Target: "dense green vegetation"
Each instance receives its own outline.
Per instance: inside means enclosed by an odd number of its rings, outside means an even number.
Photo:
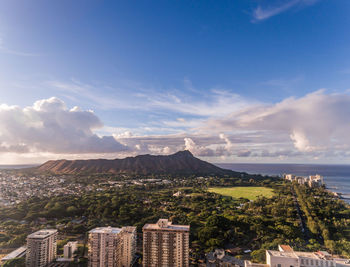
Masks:
[[[346,207],[344,202],[334,197],[328,192],[322,188],[318,189],[312,189],[305,186],[293,185],[293,188],[296,193],[301,208],[306,219],[307,226],[310,232],[310,243],[313,243],[314,249],[319,249],[324,246],[331,252],[344,255],[350,257],[350,209]]]
[[[257,187],[249,186],[251,187],[244,186],[246,187],[242,187],[236,186],[238,187],[216,187],[208,188],[208,192],[212,192],[225,196],[227,196],[235,198],[245,198],[251,200],[255,200],[260,196],[266,197],[268,198],[273,196],[274,195],[273,190],[272,188],[262,187]]]
[[[23,258],[15,258],[11,260],[10,260],[5,263],[4,263],[3,267],[25,267],[25,259]]]
[[[28,233],[43,227],[56,227],[64,238],[73,235],[83,238],[86,231],[97,226],[118,226],[133,225],[138,227],[138,231],[142,232],[142,226],[146,223],[154,223],[160,218],[168,218],[175,223],[191,225],[191,254],[193,258],[199,259],[203,257],[204,253],[218,247],[234,248],[238,257],[246,258],[245,249],[252,249],[251,257],[255,261],[264,262],[265,249],[277,249],[277,244],[288,244],[297,249],[312,251],[325,248],[344,255],[349,255],[349,236],[350,212],[343,202],[334,198],[324,189],[313,189],[272,180],[251,181],[241,181],[237,179],[223,178],[214,178],[210,180],[190,179],[185,183],[181,183],[169,186],[134,186],[98,192],[95,191],[81,196],[64,196],[47,199],[34,198],[26,202],[20,203],[14,208],[6,208],[0,209],[0,247],[16,247],[23,244]],[[225,196],[207,190],[212,187],[225,186],[231,187],[234,185],[248,185],[240,189],[243,195]],[[296,205],[293,199],[293,193],[297,195],[298,200],[310,231],[310,239],[301,231],[300,222],[297,213]],[[270,193],[267,197],[259,196],[253,201],[249,201],[256,193],[249,196],[245,193],[256,187],[251,186],[266,186],[258,188]],[[179,191],[178,197],[173,195]]]

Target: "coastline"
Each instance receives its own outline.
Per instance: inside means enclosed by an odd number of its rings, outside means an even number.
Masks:
[[[304,164],[264,164],[260,163],[256,164],[252,163],[246,163],[242,164],[238,163],[220,163],[222,164],[215,164],[220,167],[236,171],[240,171],[255,174],[259,173],[263,175],[275,176],[282,177],[284,173],[291,173],[300,176],[306,176],[315,174],[319,174],[323,176],[326,189],[339,196],[339,198],[346,202],[346,203],[350,204],[350,165],[326,165]]]

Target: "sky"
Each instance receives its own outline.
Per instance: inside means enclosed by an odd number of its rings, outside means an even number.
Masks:
[[[0,164],[22,164],[41,163],[49,159],[120,158],[142,154],[169,154],[186,149],[198,157],[211,162],[350,164],[350,0],[280,0],[162,1],[36,0],[32,1],[4,0],[0,2]]]

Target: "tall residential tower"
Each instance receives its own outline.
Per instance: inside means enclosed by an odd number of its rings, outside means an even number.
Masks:
[[[186,225],[174,225],[166,219],[159,219],[156,224],[146,224],[143,228],[143,266],[152,267],[159,267],[164,266],[173,267],[185,267],[189,266],[189,238],[190,226]]]
[[[122,228],[106,227],[95,228],[89,232],[89,267],[129,267],[132,263],[135,255],[136,249],[136,227],[127,226]]]
[[[27,238],[27,242],[26,263],[26,267],[44,267],[49,263],[56,259],[57,253],[57,230],[50,229],[46,230],[41,230],[31,234]]]

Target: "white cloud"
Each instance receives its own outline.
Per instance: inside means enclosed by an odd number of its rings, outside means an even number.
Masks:
[[[127,104],[127,101],[121,101],[114,97],[101,95],[98,91],[102,91],[94,86],[83,83],[73,78],[71,81],[65,82],[54,80],[49,81],[45,83],[48,86],[57,89],[63,93],[62,95],[74,101],[78,101],[80,102],[84,101],[88,103],[101,109],[109,109],[118,108],[131,109],[135,109],[135,105],[131,105]],[[106,88],[104,85],[103,89],[106,90]]]
[[[23,108],[16,106],[9,106],[5,104],[0,106],[0,150],[7,152],[47,152],[60,154],[61,153],[109,153],[126,150],[126,147],[118,142],[111,136],[104,136],[100,137],[95,134],[94,130],[101,128],[103,125],[99,118],[91,111],[83,111],[78,108],[68,109],[63,101],[57,98],[54,97],[37,101],[31,106]]]
[[[201,144],[197,144],[193,139],[188,137],[184,138],[185,144],[185,150],[191,151],[194,155],[202,157],[218,157],[231,156],[234,154],[233,145],[230,139],[224,134],[219,134],[219,138],[215,137],[210,138],[202,136],[195,137],[200,141]],[[223,143],[224,140],[224,145]]]
[[[219,135],[220,139],[224,140],[226,142],[225,147],[225,148],[227,151],[231,151],[233,149],[233,145],[231,141],[225,134],[222,133]]]
[[[213,135],[218,131],[230,133],[245,132],[248,139],[254,142],[255,148],[267,141],[266,138],[275,139],[276,141],[275,147],[280,145],[284,146],[293,145],[298,151],[309,153],[339,149],[344,145],[350,145],[350,95],[345,93],[341,94],[326,94],[324,90],[320,90],[299,98],[289,98],[275,104],[255,105],[220,119],[211,119],[200,131],[205,132],[211,131]],[[269,141],[270,150],[274,148]]]
[[[216,89],[211,91],[210,95],[206,95],[202,93],[199,95],[192,96],[186,95],[162,94],[156,94],[151,96],[148,100],[148,106],[154,108],[159,108],[180,113],[204,117],[213,116],[211,117],[216,117],[228,114],[231,112],[239,110],[249,105],[254,100],[249,100],[244,98],[237,94],[224,90],[220,90]]]
[[[295,130],[294,130],[292,134],[290,136],[291,139],[293,140],[295,148],[302,152],[308,152],[314,150],[311,146],[310,147],[309,141],[303,133],[299,131]]]
[[[253,21],[262,21],[279,14],[292,8],[298,5],[304,6],[307,5],[311,5],[318,1],[316,0],[288,0],[282,2],[280,1],[274,5],[266,7],[263,7],[259,5],[253,12]],[[271,1],[268,2],[271,3]]]
[[[224,158],[229,161],[238,160],[243,157],[245,161],[261,159],[284,160],[292,159],[321,160],[328,158],[340,158],[344,160],[349,157],[350,139],[350,93],[327,94],[323,89],[298,98],[291,97],[274,104],[247,102],[242,108],[231,110],[194,121],[181,117],[175,117],[175,122],[159,122],[159,128],[154,128],[151,132],[155,132],[165,125],[181,130],[171,134],[150,135],[144,126],[137,125],[133,128],[119,127],[104,127],[99,118],[91,111],[84,111],[78,107],[68,108],[64,102],[57,98],[44,99],[36,102],[31,106],[23,108],[16,106],[0,105],[0,151],[2,155],[11,152],[23,155],[37,153],[42,158],[49,155],[54,158],[58,155],[73,157],[83,157],[89,153],[90,157],[114,157],[133,156],[139,154],[169,154],[180,150],[187,149],[197,156],[212,160],[219,161]]]
[[[213,150],[209,148],[204,146],[200,146],[195,143],[191,138],[184,138],[185,144],[185,150],[187,150],[191,151],[194,155],[199,156],[214,156],[214,152]]]
[[[251,104],[253,100],[249,100],[239,95],[223,89],[213,89],[208,93],[204,93],[199,90],[195,90],[192,85],[188,92],[176,90],[165,93],[159,90],[155,90],[151,87],[147,89],[143,88],[130,88],[126,84],[122,91],[120,88],[111,88],[104,86],[104,95],[100,94],[97,86],[83,83],[73,78],[72,80],[67,82],[57,81],[50,81],[46,83],[49,86],[69,94],[64,96],[75,101],[87,101],[92,105],[102,109],[116,109],[154,111],[163,111],[174,112],[186,115],[199,117],[220,116],[228,114],[231,112],[239,110]],[[187,120],[188,123],[197,123],[193,120]],[[169,125],[176,122],[166,121]],[[191,83],[187,79],[185,84]],[[125,91],[129,92],[126,96]],[[190,87],[186,85],[186,88]]]

